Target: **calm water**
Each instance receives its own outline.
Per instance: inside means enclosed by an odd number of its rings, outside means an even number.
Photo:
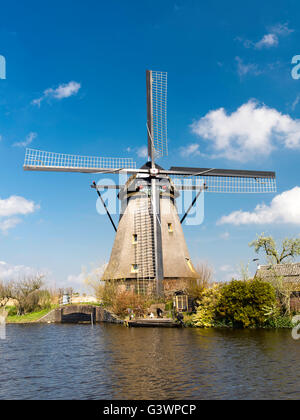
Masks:
[[[194,399],[283,398],[296,399],[300,397],[300,341],[292,340],[290,331],[241,331],[182,329],[129,329],[115,325],[62,325],[7,325],[7,341],[0,340],[0,399]]]

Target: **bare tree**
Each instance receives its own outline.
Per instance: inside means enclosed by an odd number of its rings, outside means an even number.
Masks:
[[[18,315],[23,315],[24,313],[32,311],[38,306],[41,295],[41,288],[43,284],[44,274],[38,274],[35,276],[26,277],[21,280],[11,283],[11,298],[17,302],[18,311]]]
[[[198,278],[194,279],[188,281],[186,289],[187,289],[188,294],[196,298],[200,298],[203,292],[207,289],[211,287],[213,282],[213,275],[214,271],[213,269],[209,264],[205,263],[201,263],[196,265],[196,270],[199,275]]]
[[[0,281],[0,307],[4,307],[6,306],[10,299],[12,299],[12,288],[10,284],[2,281]]]

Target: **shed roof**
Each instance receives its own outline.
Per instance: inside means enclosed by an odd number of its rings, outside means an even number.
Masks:
[[[274,277],[274,275],[286,278],[295,280],[300,281],[300,263],[286,263],[288,264],[267,265],[263,265],[259,267],[255,275],[255,277],[259,277],[263,279],[266,279]]]

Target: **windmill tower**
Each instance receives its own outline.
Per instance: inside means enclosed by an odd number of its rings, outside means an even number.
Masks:
[[[146,71],[147,99],[148,162],[138,170],[132,159],[75,156],[29,149],[26,150],[24,170],[91,173],[104,174],[125,174],[129,177],[124,185],[111,186],[92,184],[96,190],[116,233],[115,239],[109,263],[102,280],[122,280],[129,288],[133,287],[140,293],[170,294],[183,288],[187,281],[199,277],[190,258],[183,232],[182,224],[200,196],[203,192],[228,193],[269,193],[276,192],[276,178],[274,172],[206,168],[172,167],[167,170],[156,164],[156,159],[168,153],[167,136],[167,72]],[[117,228],[100,192],[109,188],[120,189],[118,197],[121,202],[121,214]],[[176,199],[184,189],[193,191],[194,198],[181,220],[177,214]]]

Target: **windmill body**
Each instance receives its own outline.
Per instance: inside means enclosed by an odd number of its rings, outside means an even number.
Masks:
[[[182,224],[201,194],[206,193],[276,193],[276,178],[274,172],[206,168],[171,167],[167,170],[155,164],[158,158],[167,154],[167,74],[163,72],[146,71],[147,101],[148,162],[138,170],[134,161],[128,158],[111,158],[78,156],[27,149],[25,158],[24,169],[34,171],[46,171],[106,174],[124,174],[129,176],[125,185],[110,186],[93,183],[92,187],[96,189],[99,197],[116,232],[116,236],[108,265],[103,276],[104,281],[118,280],[121,286],[145,294],[168,295],[185,288],[187,282],[199,277],[191,260],[183,233]],[[119,189],[118,197],[121,202],[121,214],[117,227],[100,192],[109,188]],[[195,196],[180,221],[176,208],[176,199],[183,190],[191,190]]]
[[[132,177],[120,192],[119,198],[122,202],[122,211],[109,263],[103,276],[103,280],[109,280],[114,279],[122,281],[127,287],[135,290],[139,293],[156,294],[171,294],[175,291],[183,288],[188,280],[197,279],[198,275],[191,261],[176,207],[175,199],[179,194],[168,176],[156,177],[156,201],[157,213],[153,215],[152,194],[152,178],[147,175],[142,178]]]

